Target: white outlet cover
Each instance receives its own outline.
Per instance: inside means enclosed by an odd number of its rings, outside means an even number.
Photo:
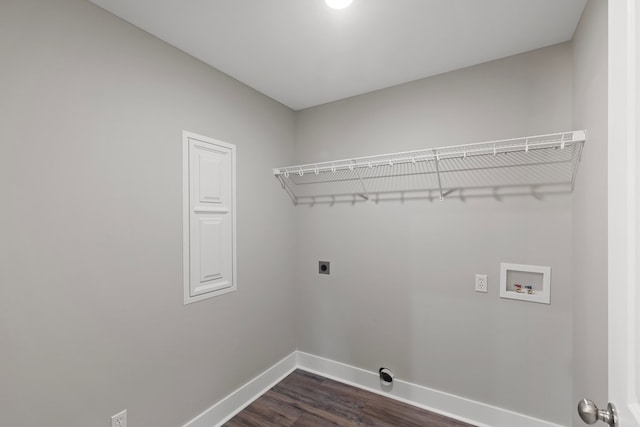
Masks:
[[[487,275],[480,274],[476,274],[475,277],[475,291],[478,292],[482,292],[487,293],[488,291],[488,282]]]
[[[111,419],[111,427],[127,427],[127,410],[125,409],[119,413],[112,416]]]

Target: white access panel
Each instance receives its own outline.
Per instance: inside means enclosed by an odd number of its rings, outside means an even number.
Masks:
[[[184,212],[183,217],[184,261],[184,303],[186,304],[226,293],[237,289],[236,277],[235,202],[235,145],[184,131],[183,136],[183,196]]]

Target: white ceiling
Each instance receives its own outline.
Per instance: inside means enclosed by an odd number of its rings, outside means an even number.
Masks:
[[[89,0],[105,9],[295,110],[309,107],[570,40],[587,0],[354,0],[351,6],[340,11],[329,9],[322,0]]]

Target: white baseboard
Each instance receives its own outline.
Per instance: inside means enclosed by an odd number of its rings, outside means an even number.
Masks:
[[[378,373],[365,370],[321,357],[298,351],[297,356],[297,364],[298,368],[397,400],[440,414],[481,427],[562,427],[560,425],[458,396],[400,380],[394,379],[392,389],[382,388]]]
[[[296,358],[296,351],[289,355],[220,401],[184,425],[183,427],[212,427],[222,425],[292,372],[297,368]]]
[[[377,372],[372,372],[321,357],[297,351],[291,354],[183,426],[184,427],[216,427],[222,425],[292,372],[298,368],[347,384],[413,405],[434,412],[481,427],[563,427],[563,426],[497,407],[397,379],[395,379],[392,388],[382,388]]]

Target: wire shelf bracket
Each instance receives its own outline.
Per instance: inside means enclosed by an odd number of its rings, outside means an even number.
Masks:
[[[561,188],[568,192],[573,191],[584,144],[586,140],[586,131],[579,130],[551,134],[434,148],[275,168],[272,172],[295,205],[304,202],[313,203],[324,198],[333,202],[339,198],[351,199],[359,197],[367,201],[394,193],[430,194],[436,191],[441,201],[455,191],[490,189],[495,192],[497,188],[528,187],[533,189],[550,188]]]

